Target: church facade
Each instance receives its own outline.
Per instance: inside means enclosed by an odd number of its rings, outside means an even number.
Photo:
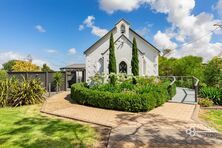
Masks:
[[[121,19],[108,33],[101,38],[84,52],[86,59],[85,63],[86,75],[86,80],[93,76],[97,73],[103,73],[108,74],[109,52],[109,42],[111,33],[113,33],[115,50],[116,63],[117,73],[125,73],[129,75],[132,75],[131,68],[132,50],[132,46],[133,38],[135,37],[137,44],[138,51],[139,67],[139,76],[158,76],[158,59],[160,51],[141,36],[132,29],[131,30],[130,25],[125,19]]]

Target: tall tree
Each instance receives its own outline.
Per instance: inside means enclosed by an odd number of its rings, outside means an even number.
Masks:
[[[134,76],[138,76],[139,74],[139,63],[138,54],[138,50],[136,40],[134,36],[133,40],[132,51],[132,60],[131,61],[132,73]]]
[[[112,73],[116,73],[116,63],[115,52],[114,41],[112,32],[110,37],[109,52],[109,65],[108,63],[109,74]]]
[[[205,84],[206,82],[209,86],[213,86],[220,87],[222,88],[222,58],[216,57],[214,57],[214,58],[210,60],[208,64],[207,63],[205,70],[204,69]]]
[[[43,67],[41,69],[42,72],[52,72],[53,71],[47,64],[43,64]]]
[[[16,72],[33,72],[40,71],[40,67],[36,65],[31,63],[32,62],[26,61],[16,61],[14,66],[12,68],[13,71]]]
[[[3,64],[2,63],[3,69],[4,70],[9,71],[9,72],[13,70],[12,68],[15,64],[16,60],[9,60],[9,61]]]

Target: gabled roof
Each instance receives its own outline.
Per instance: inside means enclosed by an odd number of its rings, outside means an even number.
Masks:
[[[119,20],[115,25],[117,25],[119,22],[123,21],[127,24],[130,25],[130,23],[123,18]]]
[[[116,28],[115,26],[114,28],[113,28],[102,37],[98,40],[86,50],[85,49],[84,54],[85,54],[95,45],[104,38]]]
[[[158,49],[153,45],[149,42],[136,32],[132,29],[130,28],[129,27],[130,31],[132,31],[134,33],[143,40],[155,49],[159,52],[162,52]]]
[[[115,29],[117,28],[115,27],[113,28],[102,37],[98,40],[86,50],[84,51],[84,55],[85,54],[95,45],[109,34]],[[153,45],[149,42],[136,32],[132,29],[130,28],[128,29],[131,31],[144,41],[152,47],[159,52],[162,52],[158,49]],[[121,21],[123,20],[125,22],[129,25],[129,22],[128,22],[124,19],[123,18],[116,23],[117,24]],[[121,34],[120,38],[122,36]],[[129,40],[127,37],[126,38]]]

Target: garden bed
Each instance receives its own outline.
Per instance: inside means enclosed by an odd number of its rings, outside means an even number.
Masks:
[[[71,96],[74,101],[80,104],[88,105],[101,108],[112,109],[117,110],[128,111],[133,112],[148,111],[156,107],[161,105],[170,99],[175,95],[175,86],[169,87],[170,81],[164,82],[160,81],[156,82],[146,79],[141,79],[134,85],[131,81],[127,81],[114,85],[108,83],[104,84],[95,85],[91,87],[84,83],[74,84],[71,89]]]

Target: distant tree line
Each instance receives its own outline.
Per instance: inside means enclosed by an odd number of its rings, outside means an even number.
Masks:
[[[8,72],[40,72],[38,71],[46,72],[50,72],[54,71],[46,64],[42,64],[44,65],[42,67],[38,66],[37,65],[32,63],[31,61],[17,60],[11,60],[7,62],[3,64],[2,63],[3,69],[1,70],[4,70]]]

